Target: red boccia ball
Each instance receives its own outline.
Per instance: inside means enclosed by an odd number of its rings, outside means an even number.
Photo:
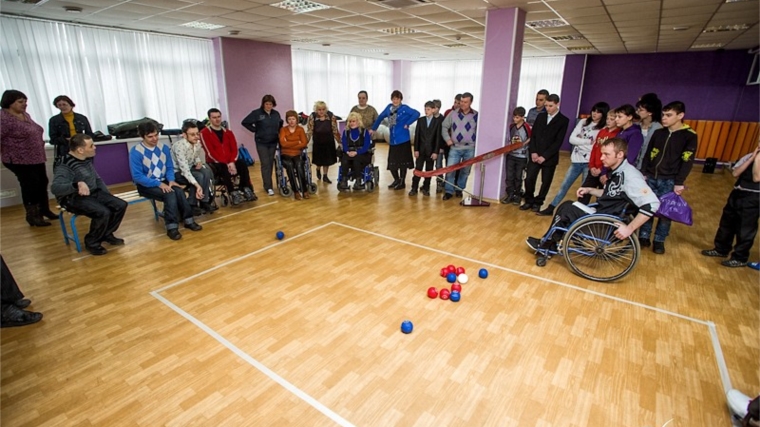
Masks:
[[[438,292],[436,288],[435,287],[431,287],[427,290],[427,294],[429,298],[433,299],[437,298],[438,294]]]
[[[448,300],[450,296],[450,291],[447,289],[442,289],[439,294],[440,299],[444,300]]]
[[[453,265],[448,265],[447,268],[447,273],[455,273],[456,275],[456,267]]]
[[[445,267],[440,270],[440,276],[445,278],[448,273],[448,269]]]
[[[462,287],[461,286],[459,283],[453,283],[451,287],[451,292],[458,291],[456,292],[461,292]]]
[[[459,275],[465,273],[465,268],[461,267],[457,267],[456,270],[456,274]]]

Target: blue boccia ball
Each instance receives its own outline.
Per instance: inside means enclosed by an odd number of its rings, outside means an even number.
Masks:
[[[278,240],[282,240],[285,236],[285,234],[281,231],[279,231],[276,233],[276,237]]]
[[[479,277],[483,279],[487,278],[488,276],[488,272],[485,268],[481,268],[479,271]]]
[[[413,325],[411,321],[407,320],[406,320],[402,322],[401,326],[401,330],[404,334],[408,334],[412,332],[413,328]]]
[[[457,277],[455,273],[448,273],[446,277],[448,283],[453,283],[456,281]]]
[[[453,302],[459,302],[461,297],[461,296],[460,292],[455,291],[451,293],[449,299]]]

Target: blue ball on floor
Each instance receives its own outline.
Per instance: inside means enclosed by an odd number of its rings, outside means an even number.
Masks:
[[[481,268],[479,271],[479,277],[482,279],[484,279],[488,277],[488,272],[485,268]]]
[[[276,237],[278,240],[282,240],[285,236],[285,234],[281,231],[279,231],[276,233]]]
[[[448,283],[453,283],[456,281],[457,277],[455,273],[448,273],[446,277]]]
[[[449,297],[452,302],[459,302],[461,297],[461,296],[460,292],[456,291],[452,292],[451,291],[450,297]]]
[[[408,334],[412,332],[413,328],[413,325],[411,321],[407,320],[406,320],[402,322],[401,326],[401,330],[404,334]]]

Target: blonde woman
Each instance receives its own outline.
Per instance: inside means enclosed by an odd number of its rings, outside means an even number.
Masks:
[[[329,167],[337,162],[336,142],[340,141],[340,135],[336,118],[329,110],[325,102],[321,101],[317,101],[314,105],[314,112],[309,116],[307,131],[307,140],[313,140],[312,157],[312,163],[317,166],[316,176],[318,180],[321,180],[328,184],[333,183],[328,177]]]
[[[342,136],[342,143],[343,153],[341,161],[341,174],[342,178],[339,184],[339,190],[343,191],[348,190],[348,177],[349,169],[353,170],[353,178],[355,179],[354,190],[361,190],[365,188],[365,183],[363,183],[363,170],[371,161],[371,136],[368,130],[363,127],[363,120],[361,114],[357,112],[352,112],[348,115],[346,128]]]

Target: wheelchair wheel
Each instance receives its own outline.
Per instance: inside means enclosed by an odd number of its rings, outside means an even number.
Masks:
[[[365,188],[368,193],[372,193],[374,191],[375,187],[375,182],[372,180],[365,183]]]
[[[308,190],[310,194],[316,194],[318,191],[318,187],[315,183],[311,183],[309,184],[309,188]]]
[[[638,241],[635,234],[623,240],[616,238],[614,233],[620,221],[609,217],[591,215],[575,222],[566,233],[563,243],[562,253],[573,271],[583,277],[591,280],[604,282],[613,281],[625,276],[634,268],[638,261],[640,250]]]
[[[287,187],[281,186],[280,188],[279,186],[279,191],[282,197],[289,197],[291,194],[291,190]]]
[[[379,167],[375,166],[373,172],[373,178],[375,187],[378,187],[379,185],[379,177],[380,173],[379,171]]]

